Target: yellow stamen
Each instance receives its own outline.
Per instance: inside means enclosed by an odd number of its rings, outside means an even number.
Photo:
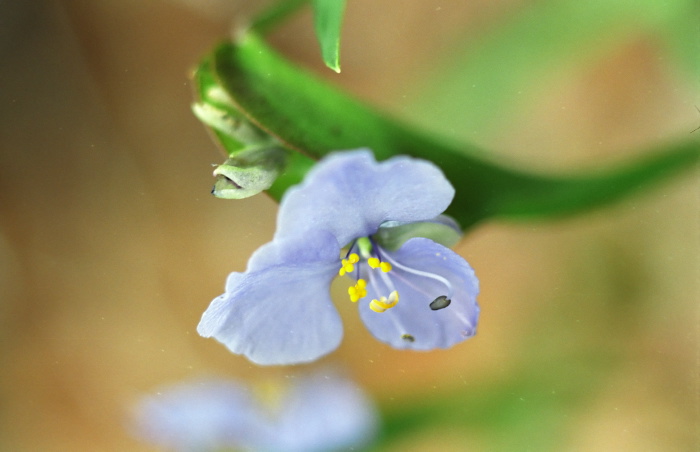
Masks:
[[[367,295],[366,285],[366,281],[360,278],[354,286],[348,288],[348,293],[351,301],[356,302]]]
[[[373,269],[374,269],[380,266],[380,261],[378,258],[374,257],[367,259],[367,261],[368,265]]]
[[[378,300],[374,299],[370,302],[369,307],[374,311],[378,313],[382,313],[391,308],[395,306],[398,303],[399,297],[397,290],[390,293],[388,300],[386,297],[382,297]]]
[[[341,259],[341,267],[339,271],[339,275],[342,276],[348,273],[352,273],[354,270],[354,263],[359,262],[359,256],[353,252],[348,259]]]
[[[369,305],[370,309],[378,313],[382,313],[385,312],[386,309],[382,308],[379,304],[379,301],[375,299],[373,299],[370,303]]]
[[[386,262],[382,262],[379,266],[382,271],[386,273],[392,270],[392,266],[390,263]]]

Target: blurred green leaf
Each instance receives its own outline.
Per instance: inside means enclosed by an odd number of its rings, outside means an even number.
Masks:
[[[298,183],[312,163],[311,159],[319,159],[333,151],[369,147],[380,160],[400,154],[431,160],[441,167],[458,192],[447,213],[457,219],[465,229],[488,218],[545,218],[577,213],[612,202],[641,187],[670,175],[697,162],[700,154],[700,143],[690,140],[655,149],[651,156],[618,168],[564,177],[529,174],[476,157],[485,154],[472,146],[448,144],[408,128],[375,111],[291,64],[269,48],[259,37],[249,34],[236,44],[226,42],[215,49],[213,70],[220,84],[226,89],[237,109],[260,128],[278,139],[286,146],[304,156],[296,156],[281,179],[272,187],[271,193],[278,199],[291,184]]]
[[[584,2],[577,0],[546,0],[535,2],[524,2],[504,15],[489,29],[482,30],[475,36],[466,34],[425,65],[430,70],[413,89],[415,101],[413,110],[428,129],[457,138],[466,125],[472,130],[487,134],[502,128],[504,113],[518,105],[527,109],[562,71],[570,71],[606,56],[616,49],[640,38],[675,45],[673,52],[685,60],[691,55],[697,75],[697,32],[698,2],[694,0],[659,1],[655,0],[593,0]]]
[[[315,32],[321,48],[322,56],[324,63],[331,69],[340,73],[339,56],[340,38],[343,15],[345,7],[345,0],[313,0]]]

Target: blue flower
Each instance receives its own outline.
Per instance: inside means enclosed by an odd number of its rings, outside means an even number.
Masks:
[[[254,388],[232,381],[214,379],[189,382],[163,388],[154,395],[144,398],[136,407],[134,427],[135,436],[165,449],[181,452],[209,452],[235,449],[272,452],[317,452],[364,446],[377,432],[378,419],[374,406],[366,396],[355,384],[333,373],[318,373],[309,376],[286,380],[284,385],[275,384]]]
[[[355,282],[348,291],[351,302],[360,302],[360,315],[370,332],[378,339],[396,348],[422,350],[451,347],[475,334],[479,311],[476,301],[478,282],[471,267],[465,260],[442,244],[419,235],[432,226],[455,233],[454,221],[440,215],[449,205],[455,192],[441,171],[432,163],[407,157],[395,157],[378,164],[369,150],[358,150],[332,154],[317,164],[300,184],[288,190],[280,205],[277,228],[273,240],[254,252],[244,273],[230,273],[224,294],[214,299],[199,323],[198,332],[205,337],[214,337],[235,353],[244,355],[257,364],[293,364],[315,360],[337,348],[342,338],[342,322],[330,298],[329,285],[338,274],[351,276]]]

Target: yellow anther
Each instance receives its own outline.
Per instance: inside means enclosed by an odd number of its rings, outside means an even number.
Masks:
[[[393,307],[398,303],[399,298],[397,290],[390,293],[388,300],[386,297],[382,297],[378,300],[374,299],[370,302],[369,306],[374,312],[381,313]]]
[[[382,313],[386,311],[386,308],[382,307],[381,303],[378,299],[374,299],[370,302],[369,306],[372,310],[378,313]],[[384,298],[386,297],[381,297]]]
[[[391,292],[388,299],[390,306],[391,307],[395,306],[398,302],[399,300],[399,296],[398,291],[395,290]]]
[[[360,259],[357,255],[353,253],[349,258],[350,259],[342,259],[341,262],[341,267],[339,271],[339,275],[342,276],[346,274],[346,273],[350,273],[354,271],[354,263],[358,261],[354,258]]]
[[[374,269],[380,266],[380,261],[378,258],[374,257],[367,259],[367,261],[368,265],[373,269]]]
[[[351,253],[353,254],[350,254],[347,260],[348,262],[353,264],[359,262],[359,255],[355,253]]]
[[[392,270],[392,266],[390,263],[386,262],[382,262],[379,266],[382,271],[386,273]]]
[[[354,286],[348,288],[348,293],[351,301],[356,302],[367,295],[367,290],[365,289],[366,285],[366,281],[360,278]]]
[[[353,302],[357,302],[360,298],[356,287],[349,287],[348,289],[348,293],[351,301]]]

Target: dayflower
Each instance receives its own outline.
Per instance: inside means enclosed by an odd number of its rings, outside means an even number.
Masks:
[[[360,447],[372,439],[377,430],[378,418],[373,404],[360,388],[350,381],[333,373],[320,373],[254,386],[221,379],[202,379],[162,388],[155,394],[145,397],[137,404],[132,425],[135,436],[167,450],[182,452],[209,452],[231,450],[278,452],[318,452]]]
[[[455,222],[440,214],[448,207],[454,195],[454,189],[438,167],[429,162],[407,157],[395,157],[378,164],[369,150],[357,150],[332,154],[318,163],[298,186],[290,188],[281,201],[274,239],[254,253],[245,272],[229,274],[224,294],[214,299],[200,321],[198,332],[205,337],[214,337],[235,353],[242,354],[258,364],[290,364],[311,361],[335,349],[342,339],[342,323],[330,297],[329,284],[338,275],[349,275],[354,281],[348,292],[350,301],[359,303],[361,319],[376,338],[396,348],[422,350],[451,347],[475,334],[479,311],[476,301],[478,282],[471,267],[464,259],[439,242],[418,235],[435,228],[455,234]]]

